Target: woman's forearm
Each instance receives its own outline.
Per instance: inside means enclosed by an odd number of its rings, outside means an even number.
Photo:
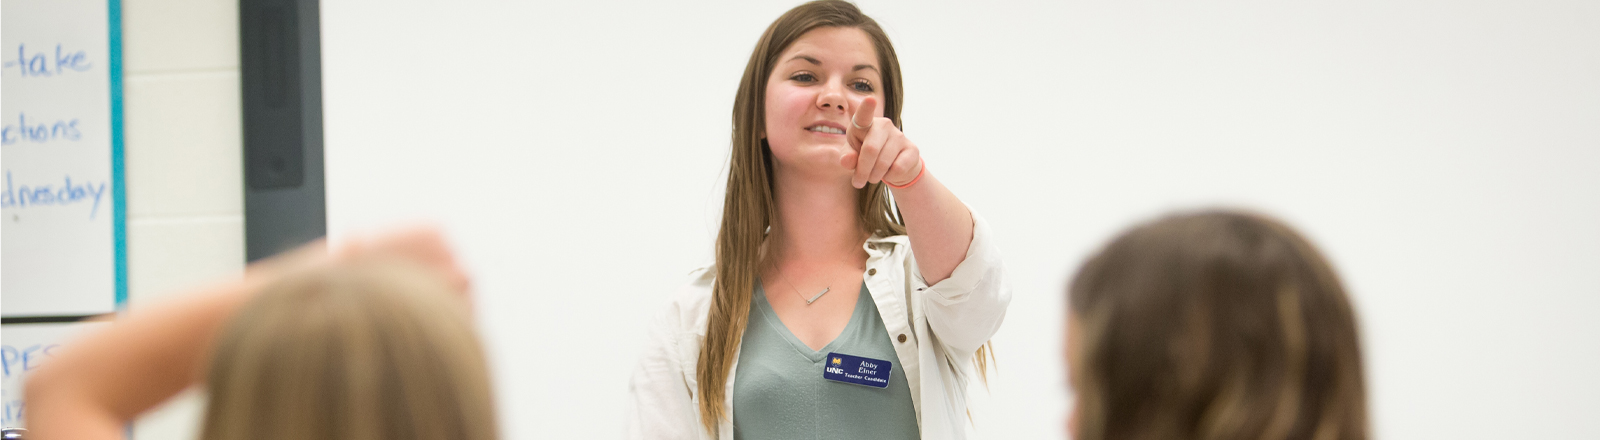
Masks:
[[[973,237],[973,222],[971,213],[965,205],[929,171],[924,170],[924,175],[911,187],[903,189],[891,189],[906,225],[907,231],[918,266],[926,283],[931,285],[948,278],[958,265],[964,260]]]

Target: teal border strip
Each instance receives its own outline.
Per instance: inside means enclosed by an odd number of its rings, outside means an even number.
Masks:
[[[128,298],[128,281],[126,215],[127,210],[125,180],[124,151],[124,136],[122,46],[122,21],[120,0],[108,0],[109,68],[111,109],[111,159],[114,213],[113,222],[115,273],[115,305],[118,310],[125,309]]]

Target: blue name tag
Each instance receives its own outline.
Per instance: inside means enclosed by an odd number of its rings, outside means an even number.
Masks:
[[[837,353],[830,353],[824,361],[824,379],[879,388],[885,388],[889,385],[892,369],[892,362]]]

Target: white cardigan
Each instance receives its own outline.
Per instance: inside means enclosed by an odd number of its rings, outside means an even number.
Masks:
[[[863,244],[868,256],[863,279],[881,315],[908,382],[923,439],[965,439],[968,425],[966,394],[974,352],[994,335],[1004,318],[1011,294],[987,225],[975,212],[973,238],[965,257],[948,278],[928,287],[916,265],[907,236],[872,237]],[[729,416],[720,422],[717,436],[709,435],[700,423],[696,367],[706,331],[714,277],[711,267],[693,271],[691,283],[680,291],[654,323],[646,347],[631,380],[627,439],[733,439],[733,392],[738,361],[730,368],[723,397]]]

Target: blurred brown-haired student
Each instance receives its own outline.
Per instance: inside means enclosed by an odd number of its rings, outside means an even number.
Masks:
[[[1368,438],[1366,397],[1357,325],[1351,303],[1330,265],[1306,239],[1279,221],[1248,213],[1210,211],[1170,216],[1132,228],[1112,241],[1080,269],[1068,290],[1069,309],[1066,356],[1077,401],[1067,427],[1076,440],[1127,439],[1282,439],[1359,440]]]

